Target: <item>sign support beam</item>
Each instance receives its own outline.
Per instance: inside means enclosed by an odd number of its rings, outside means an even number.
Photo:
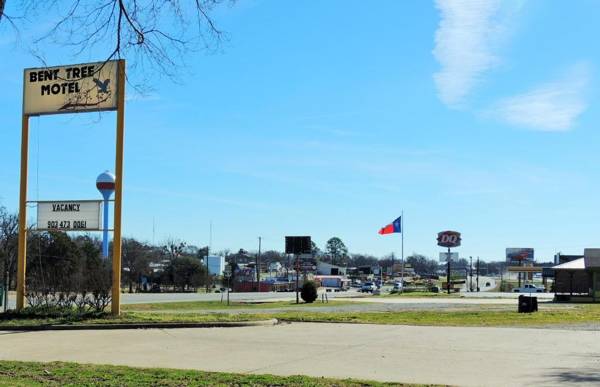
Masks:
[[[27,194],[28,172],[28,149],[29,127],[29,116],[24,114],[22,118],[21,161],[20,178],[19,220],[18,239],[17,286],[16,310],[19,311],[23,309],[25,305],[26,259],[27,235],[27,227],[26,223],[27,215]]]
[[[121,259],[122,247],[121,243],[122,209],[123,171],[124,128],[125,82],[125,60],[118,60],[118,73],[117,108],[116,152],[115,169],[115,188],[114,221],[113,246],[112,269],[112,292],[111,311],[112,315],[116,316],[120,315],[121,277]]]

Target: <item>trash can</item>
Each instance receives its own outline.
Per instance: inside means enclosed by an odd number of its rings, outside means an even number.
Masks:
[[[530,313],[538,311],[538,308],[537,297],[533,297],[524,295],[520,295],[518,299],[518,312],[521,313]]]

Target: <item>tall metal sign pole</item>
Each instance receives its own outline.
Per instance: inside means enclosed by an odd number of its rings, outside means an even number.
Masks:
[[[118,60],[118,79],[119,77],[117,96],[116,135],[115,180],[114,229],[113,235],[112,290],[111,313],[117,317],[120,313],[121,256],[122,248],[121,242],[122,224],[122,204],[123,182],[123,161],[124,139],[124,119],[125,85],[125,60]]]
[[[17,310],[22,310],[25,305],[26,282],[27,198],[29,127],[29,117],[42,115],[117,110],[116,158],[115,169],[116,174],[115,189],[112,294],[112,313],[117,316],[120,312],[121,237],[122,184],[123,180],[124,105],[125,97],[125,60],[99,62],[52,67],[24,69],[20,180],[18,254],[17,271],[17,295],[16,304]]]
[[[451,280],[451,252],[450,247],[448,247],[447,258],[447,294],[450,294],[451,292],[450,286]]]
[[[28,153],[29,121],[29,116],[23,113],[22,120],[21,160],[20,181],[19,216],[18,237],[17,291],[16,308],[18,312],[23,309],[25,305],[25,288],[26,266],[26,248],[27,234],[26,219],[27,215],[26,211],[27,197]]]
[[[443,231],[438,233],[437,242],[438,246],[446,247],[448,248],[447,255],[447,293],[450,294],[451,290],[450,286],[451,280],[451,247],[457,247],[461,245],[461,233],[454,231]]]

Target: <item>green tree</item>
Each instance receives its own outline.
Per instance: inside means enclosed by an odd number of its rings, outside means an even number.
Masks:
[[[179,257],[172,260],[165,270],[165,283],[173,284],[175,288],[182,291],[189,290],[192,288],[196,288],[204,283],[203,281],[205,273],[205,269],[198,259],[191,257]]]
[[[331,237],[326,243],[325,249],[325,253],[330,257],[332,264],[341,265],[344,263],[347,263],[348,251],[347,247],[340,238],[336,237]]]
[[[439,266],[439,264],[436,260],[430,259],[423,255],[414,253],[406,258],[406,263],[411,265],[411,266],[417,274],[432,274],[436,272]]]
[[[301,297],[306,303],[310,303],[314,302],[317,298],[318,297],[316,284],[312,281],[306,281],[303,285],[301,291]]]

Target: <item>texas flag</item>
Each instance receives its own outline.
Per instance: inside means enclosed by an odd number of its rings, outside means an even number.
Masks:
[[[383,235],[386,234],[397,233],[401,233],[401,217],[398,217],[397,219],[392,222],[392,223],[387,225],[379,230],[379,234]]]

